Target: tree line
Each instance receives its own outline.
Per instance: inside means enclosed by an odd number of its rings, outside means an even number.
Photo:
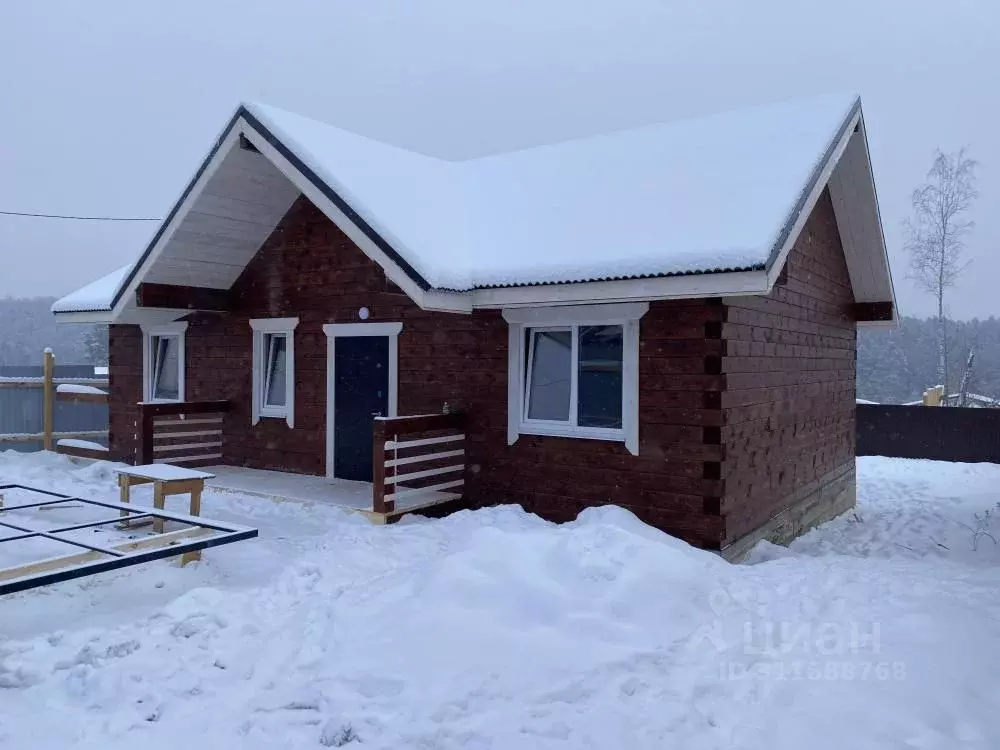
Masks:
[[[926,389],[942,383],[940,377],[939,325],[937,318],[903,317],[896,329],[862,329],[858,331],[857,378],[857,398],[892,404],[919,400]],[[946,321],[947,351],[947,371],[949,375],[949,393],[957,392],[963,378],[970,351],[976,351],[966,391],[996,398],[1000,397],[1000,319],[992,317],[984,320]]]
[[[88,324],[58,324],[50,310],[54,297],[16,298],[0,298],[0,366],[25,365],[41,365],[43,349],[50,347],[55,354],[58,363],[67,365],[76,364],[107,365],[107,327]]]

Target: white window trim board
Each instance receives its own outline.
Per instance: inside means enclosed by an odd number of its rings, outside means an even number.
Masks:
[[[294,405],[295,378],[294,331],[298,324],[299,318],[284,318],[250,319],[253,339],[252,352],[252,396],[251,425],[257,425],[261,418],[284,418],[289,428],[294,428],[295,403]],[[284,334],[286,338],[286,398],[284,407],[264,406],[263,395],[266,362],[265,339],[266,334]]]
[[[185,320],[171,323],[156,325],[141,325],[142,337],[143,403],[182,403],[185,399],[185,372],[186,368],[185,355],[186,344],[185,339],[185,334],[188,324]],[[154,337],[176,337],[178,341],[178,399],[157,399],[153,397],[153,369],[152,342]]]
[[[403,327],[403,322],[372,322],[370,323],[332,323],[323,325],[323,331],[327,338],[327,395],[326,418],[326,474],[330,479],[335,477],[335,362],[335,340],[339,337],[388,336],[389,373],[388,378],[388,417],[396,417],[398,413],[398,337]]]
[[[648,302],[602,305],[587,305],[544,308],[524,308],[504,309],[502,314],[508,324],[508,444],[513,445],[521,434],[540,435],[624,442],[630,453],[639,455],[638,378],[639,320],[648,310]],[[613,429],[575,426],[571,424],[525,419],[527,383],[523,377],[525,363],[523,342],[525,328],[563,327],[574,326],[601,325],[619,325],[623,326],[622,409],[622,429]],[[571,399],[571,411],[578,407]]]

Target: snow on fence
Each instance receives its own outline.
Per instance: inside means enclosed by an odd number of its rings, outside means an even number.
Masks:
[[[104,445],[92,441],[107,440],[108,432],[107,391],[108,377],[56,377],[55,357],[49,349],[44,352],[41,376],[0,376],[0,445],[26,447],[33,443],[47,450],[54,450],[71,455],[90,457],[103,457],[108,452]],[[88,448],[81,448],[75,441],[90,441]]]

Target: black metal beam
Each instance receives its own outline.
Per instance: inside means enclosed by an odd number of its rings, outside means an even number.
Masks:
[[[138,553],[128,553],[121,557],[100,560],[50,572],[36,574],[6,582],[0,581],[0,596],[97,574],[157,560],[176,557],[185,553],[203,550],[213,547],[257,537],[258,533],[257,529],[244,529],[216,536]]]
[[[882,302],[854,303],[850,305],[850,314],[853,320],[857,322],[867,322],[892,321],[894,311],[892,301],[885,301]]]
[[[71,539],[60,537],[50,532],[0,521],[0,526],[31,534],[40,537],[82,548],[92,551],[116,557],[121,557],[124,553],[119,551]]]

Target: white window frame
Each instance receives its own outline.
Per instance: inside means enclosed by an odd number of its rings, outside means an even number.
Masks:
[[[604,304],[534,308],[507,308],[502,313],[509,326],[508,337],[508,444],[512,444],[523,434],[578,438],[622,442],[633,456],[639,453],[638,385],[639,320],[648,310],[648,302],[620,304]],[[622,389],[622,428],[585,427],[577,425],[578,331],[579,327],[621,325],[623,334]],[[526,329],[571,330],[572,334],[570,422],[527,419],[527,389],[529,381],[525,359],[525,333]]]
[[[185,334],[188,323],[183,321],[153,326],[142,325],[143,369],[143,402],[148,403],[179,403],[185,401]],[[153,366],[155,359],[152,349],[154,340],[160,338],[176,338],[178,345],[178,399],[163,399],[154,397],[154,379]]]
[[[285,420],[289,428],[294,428],[294,417],[295,411],[294,400],[295,380],[294,331],[300,319],[296,318],[285,318],[251,319],[250,324],[253,334],[252,359],[252,398],[251,423],[256,426],[262,418],[276,418]],[[269,335],[284,335],[286,339],[285,360],[285,390],[285,404],[281,406],[268,405],[264,403],[267,372],[267,348],[266,343]]]

